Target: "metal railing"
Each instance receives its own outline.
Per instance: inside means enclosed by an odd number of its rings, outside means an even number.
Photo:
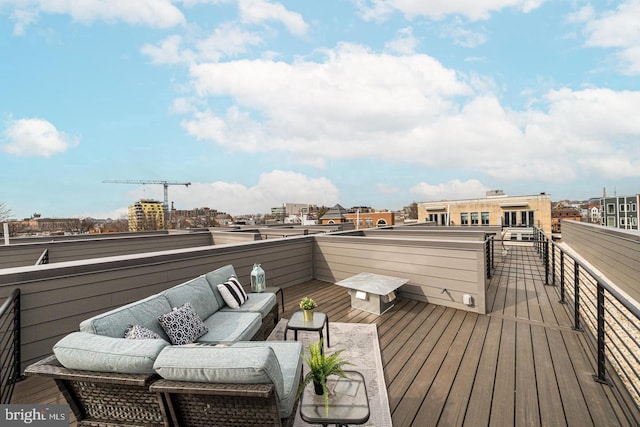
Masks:
[[[558,287],[560,302],[566,304],[568,312],[573,315],[573,329],[583,332],[591,338],[586,340],[596,357],[598,370],[594,376],[595,381],[605,384],[611,384],[611,380],[607,374],[607,366],[611,367],[629,391],[638,406],[640,406],[640,311],[638,303],[631,300],[606,281],[575,255],[549,239],[541,230],[536,229],[535,246],[545,264],[546,284]]]
[[[485,241],[485,258],[486,278],[489,279],[492,277],[492,271],[494,267],[494,242],[495,240],[493,235],[489,235]]]
[[[20,351],[20,289],[15,288],[0,308],[0,404],[10,404],[15,382],[22,378],[20,367],[21,356]]]

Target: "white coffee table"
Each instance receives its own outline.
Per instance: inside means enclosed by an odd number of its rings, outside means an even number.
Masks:
[[[394,277],[364,272],[335,283],[349,289],[351,300],[351,307],[380,315],[394,306],[393,301],[395,298],[395,292],[399,287],[408,282],[408,279]]]

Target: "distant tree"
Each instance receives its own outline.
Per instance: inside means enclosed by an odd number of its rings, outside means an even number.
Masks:
[[[2,222],[8,219],[12,214],[12,212],[4,203],[0,202],[0,222]]]
[[[81,233],[87,233],[91,230],[95,228],[96,224],[96,220],[90,217],[87,217],[80,220],[79,228]]]
[[[317,212],[317,217],[318,219],[322,218],[322,216],[330,209],[324,205],[320,207]]]
[[[405,212],[405,213],[409,219],[418,219],[418,206],[416,202],[414,202],[404,208]]]

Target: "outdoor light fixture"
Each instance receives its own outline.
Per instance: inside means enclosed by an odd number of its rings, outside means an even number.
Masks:
[[[265,271],[261,268],[260,264],[255,263],[253,267],[251,274],[251,291],[259,293],[265,291],[266,286],[266,282]]]

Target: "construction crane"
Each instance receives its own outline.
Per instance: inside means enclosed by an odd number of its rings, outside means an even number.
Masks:
[[[163,185],[164,189],[164,194],[163,209],[165,214],[165,218],[169,219],[169,212],[168,189],[168,185],[183,185],[188,187],[192,182],[182,182],[159,180],[106,180],[102,182],[105,183],[133,184],[159,184]]]

